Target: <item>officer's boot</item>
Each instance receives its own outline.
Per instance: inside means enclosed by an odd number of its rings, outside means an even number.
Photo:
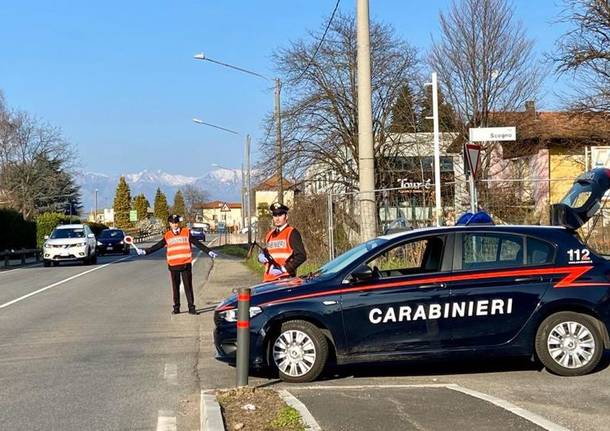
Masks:
[[[178,305],[174,305],[173,308],[172,314],[179,314],[180,312],[180,306]]]
[[[188,313],[190,314],[197,315],[196,308],[193,304],[192,306],[189,306],[189,310]]]

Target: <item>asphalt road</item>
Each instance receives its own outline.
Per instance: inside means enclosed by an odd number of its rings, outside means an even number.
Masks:
[[[175,316],[171,315],[172,297],[164,255],[162,251],[148,257],[103,256],[96,265],[67,264],[49,268],[34,266],[0,273],[0,430],[110,430],[199,429],[199,378],[197,372],[199,342],[198,317],[184,313]],[[210,270],[210,259],[201,256],[194,265],[194,285],[199,290]],[[187,300],[182,295],[183,311]]]

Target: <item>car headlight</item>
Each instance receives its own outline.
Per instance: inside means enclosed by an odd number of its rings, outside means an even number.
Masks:
[[[119,244],[122,245],[125,243],[123,241],[119,241]]]
[[[103,242],[97,241],[97,245],[100,246],[102,246],[104,244],[102,243]]]
[[[235,308],[233,309],[227,310],[219,313],[221,317],[222,318],[226,321],[229,322],[236,322],[237,320],[237,309]],[[251,307],[250,307],[249,313],[250,315],[250,319],[263,312],[262,311],[261,307],[255,306]]]
[[[83,242],[78,242],[73,244],[73,246],[77,246],[79,247],[86,246],[87,242],[85,241],[81,241]]]

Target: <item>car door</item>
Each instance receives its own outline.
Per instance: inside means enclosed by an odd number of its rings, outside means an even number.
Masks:
[[[451,338],[451,329],[449,323],[442,318],[442,304],[448,300],[449,292],[443,280],[450,276],[453,246],[451,234],[421,236],[390,245],[365,263],[372,272],[372,276],[362,281],[354,273],[345,282],[341,299],[343,318],[349,355],[399,354],[402,352],[442,348]]]
[[[535,310],[541,298],[550,285],[549,278],[541,275],[545,267],[552,266],[555,254],[554,246],[545,241],[523,235],[491,231],[493,232],[466,232],[456,235],[454,259],[454,273],[452,281],[448,285],[451,295],[451,318],[454,322],[453,327],[452,347],[492,346],[506,343],[516,336]]]

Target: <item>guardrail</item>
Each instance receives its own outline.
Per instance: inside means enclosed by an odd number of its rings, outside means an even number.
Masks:
[[[0,253],[0,259],[3,258],[4,262],[4,267],[8,267],[10,262],[11,258],[16,259],[14,258],[21,259],[21,263],[23,266],[26,262],[26,257],[29,256],[34,255],[37,264],[40,261],[41,251],[40,249],[21,249],[17,250],[5,250]]]
[[[153,237],[157,236],[162,235],[162,232],[139,232],[131,234],[126,231],[126,234],[130,235],[133,237],[134,243],[140,243],[145,241]]]

